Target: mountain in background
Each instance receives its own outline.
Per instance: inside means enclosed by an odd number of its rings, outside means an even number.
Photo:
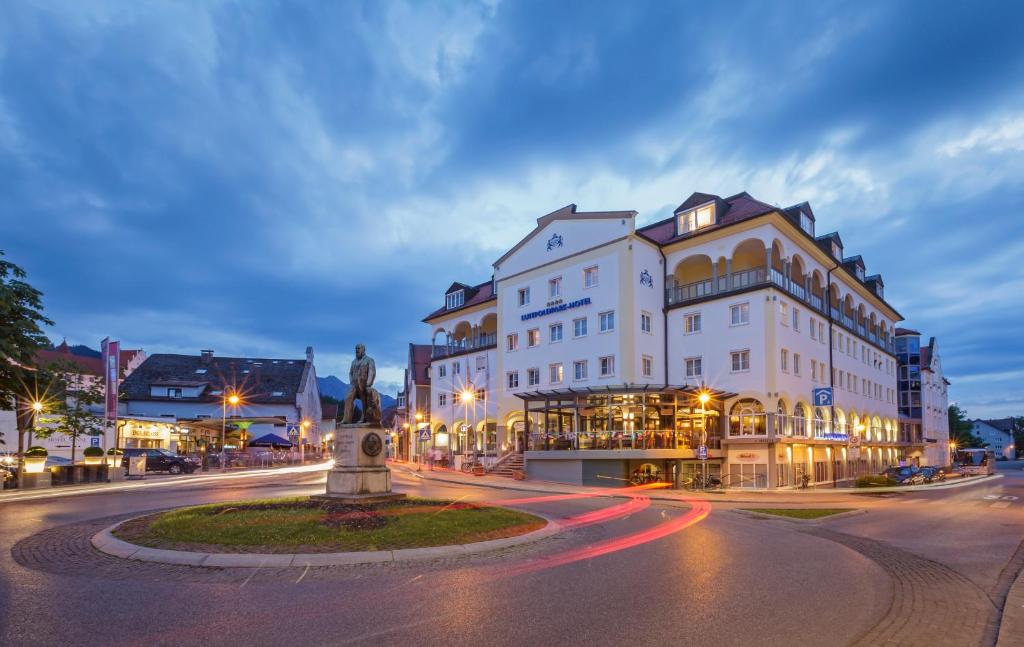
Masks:
[[[344,399],[351,386],[332,374],[328,376],[317,378],[320,394],[332,397],[340,401]],[[391,396],[381,392],[381,406],[382,410],[396,405],[396,400]]]

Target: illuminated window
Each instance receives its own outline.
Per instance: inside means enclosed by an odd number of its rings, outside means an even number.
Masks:
[[[539,345],[540,341],[540,334],[539,329],[532,329],[527,331],[528,347],[533,347]]]
[[[691,232],[710,225],[714,223],[714,205],[710,204],[690,211],[685,212],[679,215],[678,225],[679,233]]]
[[[684,315],[684,334],[690,334],[699,333],[701,330],[701,314],[699,313],[692,313]]]
[[[614,375],[615,369],[615,365],[614,356],[599,357],[600,375],[603,377]]]
[[[517,350],[519,346],[519,342],[518,333],[512,334],[507,334],[507,351],[512,352]]]
[[[562,382],[563,378],[563,365],[559,363],[549,365],[549,380],[551,384],[557,384]]]

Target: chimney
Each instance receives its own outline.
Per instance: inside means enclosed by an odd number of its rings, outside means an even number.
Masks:
[[[307,346],[306,351],[306,360],[309,362],[313,362],[314,356],[314,351],[312,346]]]
[[[207,349],[205,350],[201,350],[201,359],[202,363],[209,363],[213,356],[214,352],[212,349]]]

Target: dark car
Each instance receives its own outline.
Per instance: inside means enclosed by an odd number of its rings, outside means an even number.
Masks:
[[[920,469],[921,474],[923,474],[926,483],[940,482],[946,480],[946,473],[942,468],[933,466],[925,466]]]
[[[892,467],[885,470],[884,475],[895,482],[900,485],[913,485],[922,484],[926,482],[925,476],[920,469],[913,467]]]
[[[142,448],[129,448],[124,450],[123,466],[127,469],[129,458],[146,454],[146,471],[166,471],[172,474],[191,473],[195,471],[198,466],[192,459],[174,454],[166,449]]]

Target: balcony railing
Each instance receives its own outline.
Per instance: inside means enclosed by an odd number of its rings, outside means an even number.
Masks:
[[[853,435],[850,425],[843,423],[831,424],[824,420],[768,413],[744,414],[737,416],[729,416],[726,439],[735,439],[747,437],[756,438],[788,438],[845,442]],[[870,442],[893,442],[880,427],[872,427],[864,431],[863,440]]]
[[[537,451],[579,450],[651,450],[658,449],[681,450],[693,450],[700,445],[700,433],[669,430],[611,430],[609,431],[591,431],[559,434],[531,433],[530,450]],[[721,449],[721,444],[719,436],[710,435],[707,439],[707,446],[711,449]]]
[[[476,337],[462,339],[455,343],[440,346],[435,344],[432,349],[432,358],[441,358],[473,351],[497,347],[497,333],[491,333],[489,334],[482,334]]]
[[[666,288],[666,301],[669,306],[681,304],[716,295],[723,295],[763,284],[776,286],[807,304],[814,310],[827,317],[831,313],[833,321],[862,338],[881,347],[891,353],[895,352],[893,338],[880,335],[869,330],[866,325],[858,323],[853,317],[845,314],[841,308],[824,303],[822,297],[808,292],[806,286],[794,281],[775,268],[758,267],[731,273],[725,276],[672,286]]]

